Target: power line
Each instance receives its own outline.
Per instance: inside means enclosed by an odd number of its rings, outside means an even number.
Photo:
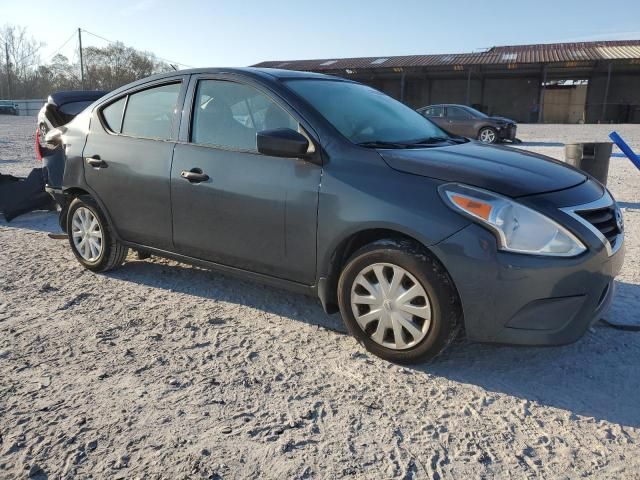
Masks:
[[[108,39],[102,36],[88,31],[84,29],[81,29],[82,32],[89,34],[95,37],[107,42],[111,44],[121,43],[123,42],[119,42]],[[193,66],[178,62],[165,58],[158,56],[154,54],[154,56],[160,60],[162,60],[169,63],[170,64],[175,64],[180,65],[184,67],[193,68]]]
[[[61,46],[57,49],[51,54],[44,58],[47,60],[47,61],[51,59],[65,47],[68,43],[76,34],[75,30]]]
[[[103,40],[109,43],[114,44],[119,42],[111,40],[110,40],[104,37],[88,31],[87,30],[81,29],[82,32],[87,33],[93,36]]]

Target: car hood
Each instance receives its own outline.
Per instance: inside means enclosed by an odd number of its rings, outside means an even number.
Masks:
[[[562,190],[583,183],[587,178],[583,173],[560,162],[545,156],[513,148],[487,145],[472,141],[464,144],[442,147],[397,150],[381,149],[377,151],[390,167],[399,171],[446,181],[464,183],[512,197],[517,197]]]
[[[489,120],[497,122],[503,122],[511,124],[515,124],[516,122],[513,120],[505,117],[495,116],[491,116],[490,115]]]

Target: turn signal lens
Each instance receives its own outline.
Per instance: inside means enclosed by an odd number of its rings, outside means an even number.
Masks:
[[[516,253],[551,256],[571,257],[576,256],[587,250],[584,244],[573,234],[567,229],[552,219],[541,213],[509,198],[492,192],[460,184],[444,184],[439,189],[442,197],[451,208],[473,219],[496,235],[500,250]]]
[[[450,198],[456,205],[467,212],[484,219],[484,220],[488,220],[490,216],[492,210],[492,206],[488,203],[483,202],[467,197],[455,194],[451,194]]]

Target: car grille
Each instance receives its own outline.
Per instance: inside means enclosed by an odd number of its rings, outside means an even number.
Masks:
[[[621,247],[624,241],[624,220],[621,211],[609,193],[606,190],[602,197],[595,201],[585,204],[562,208],[560,209],[582,224],[600,238],[604,245],[609,256],[614,255]]]
[[[622,232],[618,224],[616,216],[616,208],[613,204],[607,207],[589,210],[576,211],[576,213],[599,231],[608,241],[612,248],[614,247],[618,237]]]

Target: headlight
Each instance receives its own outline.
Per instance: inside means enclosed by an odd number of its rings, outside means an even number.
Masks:
[[[500,249],[506,251],[525,254],[568,257],[576,256],[587,250],[584,244],[574,235],[565,228],[546,216],[515,201],[492,192],[458,184],[444,184],[439,189],[442,197],[451,208],[473,219],[496,234]]]

